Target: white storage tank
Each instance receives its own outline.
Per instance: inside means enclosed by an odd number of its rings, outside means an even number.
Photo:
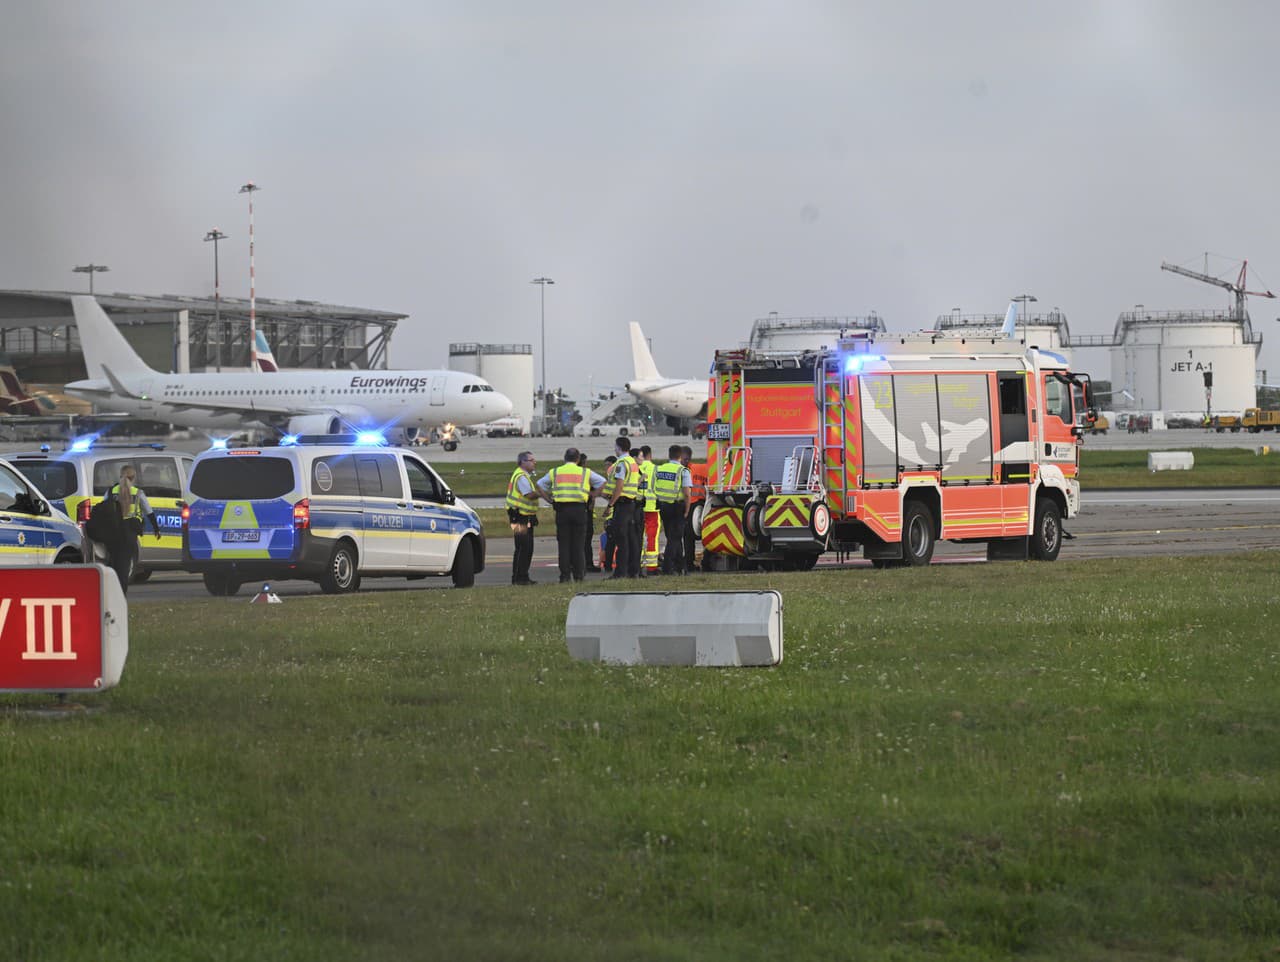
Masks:
[[[1111,356],[1112,385],[1117,389],[1116,408],[1173,412],[1203,412],[1239,414],[1256,403],[1255,367],[1262,336],[1253,333],[1247,314],[1242,318],[1228,311],[1142,311],[1121,313],[1117,324]],[[1206,397],[1205,375],[1212,375],[1211,399]],[[1131,401],[1118,393],[1121,386],[1134,396]]]
[[[816,350],[825,347],[834,348],[846,332],[858,330],[887,331],[883,320],[873,312],[867,316],[833,317],[779,317],[775,314],[754,321],[747,347],[760,351],[793,351]]]
[[[452,343],[449,347],[449,365],[451,369],[474,374],[483,378],[512,401],[512,416],[521,417],[526,433],[532,424],[534,412],[534,370],[532,348],[530,344],[502,344]]]
[[[1072,365],[1071,337],[1065,312],[1055,309],[1044,313],[1028,315],[1024,324],[1020,314],[1015,332],[1015,339],[1042,350],[1054,352],[1066,358],[1068,365]],[[999,336],[1005,322],[1005,316],[993,314],[962,314],[958,308],[947,314],[938,316],[935,321],[935,330],[974,336]]]

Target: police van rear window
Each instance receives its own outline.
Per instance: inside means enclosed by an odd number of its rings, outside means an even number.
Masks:
[[[289,459],[269,456],[215,458],[198,462],[190,479],[190,488],[193,495],[206,500],[263,500],[283,497],[295,489],[294,465]]]
[[[17,458],[13,463],[48,500],[60,500],[76,493],[77,483],[75,465],[66,462],[50,461],[27,461]]]

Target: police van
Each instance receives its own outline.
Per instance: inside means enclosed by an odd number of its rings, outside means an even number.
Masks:
[[[36,486],[5,460],[0,460],[0,566],[21,566],[43,564],[79,564],[87,555],[82,531],[65,513],[52,505]]]
[[[76,439],[65,451],[55,452],[45,448],[40,451],[11,455],[9,460],[33,482],[55,507],[83,526],[91,510],[119,481],[121,469],[126,464],[134,465],[138,487],[145,493],[155,515],[162,536],[157,540],[148,529],[139,540],[139,552],[131,578],[132,582],[146,581],[156,570],[180,570],[182,566],[181,507],[186,496],[186,485],[194,455],[184,452],[168,451],[163,444],[121,444],[100,442],[94,437]],[[98,560],[105,562],[105,549],[96,545]]]
[[[215,448],[196,457],[190,482],[191,497],[183,515],[183,567],[201,574],[211,595],[233,596],[246,581],[313,580],[328,594],[356,591],[363,577],[393,576],[414,579],[450,574],[456,587],[470,587],[485,564],[485,541],[478,515],[454,494],[430,466],[411,450],[385,446],[373,438],[321,436],[283,439],[278,446]]]

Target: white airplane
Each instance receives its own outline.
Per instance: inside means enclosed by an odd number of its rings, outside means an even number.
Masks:
[[[267,376],[252,371],[213,373],[160,373],[149,367],[137,354],[91,295],[76,295],[71,298],[89,379],[65,385],[69,394],[120,409],[139,418],[199,428],[235,430],[257,426],[295,435],[370,430],[399,431],[407,441],[435,427],[485,423],[510,414],[513,403],[480,377],[452,370],[279,370]]]
[[[705,418],[709,392],[708,378],[683,380],[660,377],[640,325],[636,322],[630,322],[630,331],[634,370],[634,378],[625,384],[625,390],[670,419],[689,418]]]

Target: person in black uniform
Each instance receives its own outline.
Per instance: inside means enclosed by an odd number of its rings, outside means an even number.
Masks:
[[[587,572],[599,572],[601,569],[597,562],[594,541],[594,509],[595,495],[593,494],[589,500],[586,515],[586,532],[584,542],[585,565],[583,569]],[[588,459],[586,452],[580,452],[578,465],[586,470]]]
[[[565,451],[564,462],[551,470],[537,484],[544,497],[551,501],[555,507],[560,582],[583,581],[585,576],[584,540],[587,510],[592,498],[603,488],[605,481],[603,477],[579,465],[579,450],[572,447]]]

